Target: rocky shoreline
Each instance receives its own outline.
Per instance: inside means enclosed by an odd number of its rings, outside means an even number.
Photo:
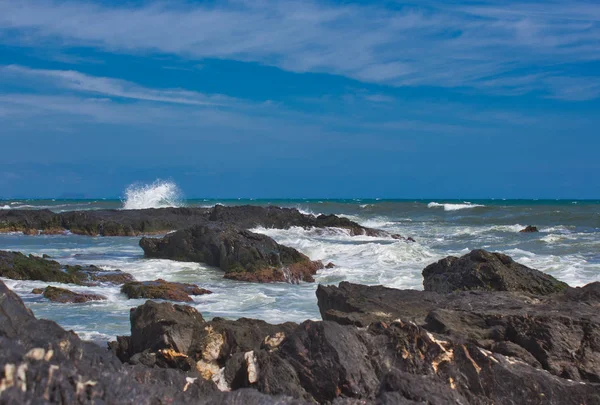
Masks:
[[[194,307],[149,301],[131,311],[131,335],[118,337],[107,350],[86,342],[50,321],[36,319],[19,298],[0,281],[0,404],[23,403],[104,403],[291,404],[318,403],[349,404],[600,404],[600,282],[574,289],[544,273],[522,266],[504,255],[477,250],[459,258],[447,257],[423,270],[425,291],[359,285],[343,282],[336,286],[318,286],[317,297],[323,320],[275,325],[253,319],[226,320],[217,317],[207,322]]]

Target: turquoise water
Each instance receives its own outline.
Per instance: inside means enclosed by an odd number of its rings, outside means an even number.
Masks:
[[[386,238],[352,237],[340,230],[333,229],[324,233],[313,230],[297,229],[284,230],[256,229],[282,243],[296,248],[312,258],[335,263],[337,268],[321,271],[317,277],[317,283],[335,284],[343,280],[368,284],[381,284],[397,288],[422,288],[421,271],[425,266],[450,254],[460,255],[477,248],[504,252],[524,264],[547,272],[572,285],[580,285],[600,280],[600,201],[552,200],[379,200],[375,199],[321,200],[216,200],[207,199],[162,201],[152,196],[152,205],[212,206],[217,203],[228,205],[252,204],[294,207],[306,212],[343,215],[364,225],[416,238],[416,244]],[[162,278],[171,281],[193,282],[211,290],[215,294],[195,298],[193,305],[207,317],[219,316],[237,318],[242,316],[265,319],[270,322],[297,321],[320,318],[314,293],[317,284],[252,284],[223,280],[220,270],[198,264],[144,259],[136,237],[89,237],[73,235],[27,236],[20,234],[0,234],[0,249],[21,251],[25,253],[48,254],[63,263],[95,264],[107,268],[130,272],[139,280]],[[108,340],[116,335],[129,333],[129,308],[140,305],[143,300],[127,300],[116,287],[102,286],[91,288],[94,292],[108,296],[108,301],[84,304],[54,304],[29,292],[36,287],[43,287],[47,283],[4,280],[11,288],[15,289],[38,316],[55,320],[68,329],[72,329],[89,339]],[[0,209],[48,209],[59,211],[112,208],[121,209],[126,202],[118,200],[0,200]],[[528,224],[538,226],[540,233],[524,234],[517,232]],[[69,286],[72,290],[83,291],[87,288]]]

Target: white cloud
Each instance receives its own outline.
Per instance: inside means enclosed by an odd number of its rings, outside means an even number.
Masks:
[[[405,6],[392,10],[381,7],[311,1],[236,0],[198,4],[178,2],[160,2],[139,6],[110,6],[71,1],[0,0],[0,38],[34,46],[48,41],[65,46],[92,46],[115,52],[157,52],[174,54],[190,59],[217,58],[256,62],[295,72],[321,72],[344,76],[362,81],[394,86],[425,85],[448,87],[470,87],[493,93],[514,93],[537,90],[557,97],[579,91],[577,86],[570,88],[570,80],[553,80],[571,75],[565,64],[600,61],[600,3],[576,1],[513,2],[489,1],[471,7],[444,2],[425,2],[417,6]],[[595,92],[582,91],[580,99],[597,97]],[[589,74],[582,80],[599,83],[598,75]],[[544,79],[532,74],[530,69],[544,73]]]
[[[141,86],[131,82],[118,79],[92,76],[71,70],[56,70],[36,69],[15,65],[0,66],[0,72],[6,79],[8,75],[22,76],[50,81],[51,85],[77,91],[99,94],[108,96],[139,100],[181,104],[213,106],[222,105],[233,100],[227,97],[219,95],[210,96],[193,91],[178,89],[153,89]]]

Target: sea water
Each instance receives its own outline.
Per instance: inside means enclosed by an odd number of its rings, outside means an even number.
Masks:
[[[0,209],[49,209],[57,212],[75,210],[145,208],[170,206],[259,205],[273,205],[296,208],[306,213],[343,215],[363,225],[415,238],[414,243],[382,237],[352,236],[340,229],[321,230],[294,228],[286,230],[258,228],[252,230],[270,236],[278,242],[295,248],[315,260],[335,263],[336,267],[319,271],[315,283],[287,284],[256,284],[225,280],[221,270],[201,264],[144,258],[138,237],[95,237],[71,235],[28,236],[18,233],[0,235],[0,249],[47,255],[64,264],[96,265],[106,269],[118,269],[130,273],[138,280],[162,279],[197,284],[214,292],[210,295],[195,297],[192,304],[208,319],[217,316],[233,319],[241,317],[259,318],[273,323],[320,318],[315,292],[317,284],[336,284],[342,281],[399,288],[422,289],[421,271],[428,265],[448,255],[458,256],[478,248],[506,253],[521,263],[548,273],[576,287],[600,280],[600,201],[544,200],[390,200],[368,199],[326,200],[210,200],[182,200],[177,186],[168,182],[158,182],[152,185],[129,188],[123,200],[1,200]],[[18,293],[38,317],[56,320],[63,328],[75,330],[83,339],[107,341],[118,335],[129,334],[129,309],[142,304],[145,300],[129,300],[119,292],[119,286],[101,285],[96,287],[64,286],[74,291],[88,291],[106,296],[108,300],[79,304],[52,303],[39,295],[30,294],[33,288],[48,286],[45,282],[2,279],[8,286]],[[529,224],[539,227],[540,233],[518,233]]]

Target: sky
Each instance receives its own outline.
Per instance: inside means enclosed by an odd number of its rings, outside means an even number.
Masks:
[[[238,0],[226,1],[0,0],[0,198],[82,196],[92,198],[121,196],[129,184],[151,182],[158,178],[175,181],[187,198],[600,198],[600,1],[462,1],[446,0],[396,1]]]

